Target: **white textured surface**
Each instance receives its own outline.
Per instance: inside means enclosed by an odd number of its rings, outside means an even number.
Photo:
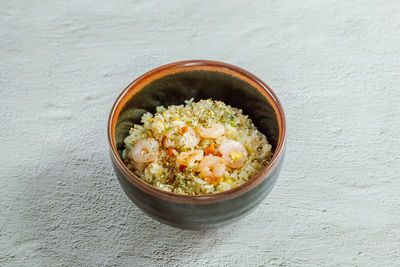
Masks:
[[[399,266],[400,247],[400,4],[397,0],[375,1],[168,1],[144,1],[127,2],[75,0],[56,5],[51,1],[1,1],[0,20],[0,146],[0,266],[202,266],[206,265],[217,266]],[[106,119],[112,103],[121,90],[140,74],[164,63],[190,58],[201,58],[225,61],[246,68],[266,81],[277,93],[286,109],[288,124],[288,141],[286,161],[276,187],[259,208],[243,220],[218,230],[198,232],[177,230],[149,219],[129,201],[121,189],[111,168],[106,139]]]

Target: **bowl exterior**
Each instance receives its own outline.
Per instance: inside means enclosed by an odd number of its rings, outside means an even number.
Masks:
[[[274,168],[270,171],[262,182],[245,193],[233,198],[212,203],[206,204],[194,204],[180,203],[161,199],[145,192],[129,181],[120,168],[111,155],[114,170],[123,189],[130,199],[145,213],[151,217],[163,223],[180,228],[198,230],[216,228],[233,222],[245,216],[262,202],[272,189],[280,173],[284,158],[285,151],[282,152]]]

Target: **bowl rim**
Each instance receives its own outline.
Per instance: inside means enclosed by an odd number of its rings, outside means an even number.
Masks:
[[[269,174],[276,168],[285,151],[286,141],[287,136],[286,131],[286,120],[283,108],[278,98],[273,90],[262,80],[253,74],[239,67],[224,62],[209,60],[184,60],[163,65],[155,68],[138,77],[123,90],[116,99],[110,111],[107,124],[107,129],[108,143],[110,147],[110,155],[114,164],[129,182],[143,191],[153,196],[161,199],[178,203],[195,204],[206,204],[218,202],[237,197],[247,192],[268,178]],[[278,141],[274,154],[270,162],[260,171],[250,179],[244,183],[234,188],[220,192],[201,195],[190,195],[174,193],[160,189],[146,182],[129,170],[123,162],[117,150],[114,135],[113,123],[118,119],[120,113],[116,114],[116,109],[124,98],[127,97],[127,93],[133,89],[138,82],[143,81],[163,71],[171,69],[179,68],[184,71],[185,69],[189,70],[194,66],[199,66],[210,67],[216,70],[227,70],[240,75],[254,82],[259,86],[255,88],[272,104],[276,106],[276,113],[278,121],[280,120],[280,129]],[[266,98],[265,92],[269,95],[270,99]],[[265,91],[260,91],[260,88]]]

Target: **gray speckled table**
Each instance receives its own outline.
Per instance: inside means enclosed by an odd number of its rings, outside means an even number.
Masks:
[[[0,148],[0,266],[9,266],[310,266],[400,266],[400,2],[395,0],[375,1],[140,1],[101,2],[73,0],[58,4],[48,1],[1,1],[0,20]],[[288,124],[288,141],[286,161],[279,180],[269,197],[251,215],[236,223],[217,230],[197,232],[179,230],[161,224],[147,217],[130,202],[120,188],[109,161],[106,137],[106,119],[112,103],[121,90],[139,75],[156,66],[177,60],[195,58],[225,61],[246,68],[266,81],[277,93],[286,109]]]

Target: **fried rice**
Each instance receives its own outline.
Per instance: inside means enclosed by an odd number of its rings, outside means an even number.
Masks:
[[[227,105],[223,102],[209,99],[196,102],[191,99],[180,105],[172,105],[166,108],[162,106],[156,107],[156,114],[146,113],[141,116],[141,125],[135,124],[124,141],[125,147],[122,153],[122,158],[129,169],[146,182],[160,189],[180,194],[188,194],[193,195],[220,192],[231,189],[249,180],[268,164],[272,156],[272,148],[265,135],[258,131],[252,120],[239,109]]]

